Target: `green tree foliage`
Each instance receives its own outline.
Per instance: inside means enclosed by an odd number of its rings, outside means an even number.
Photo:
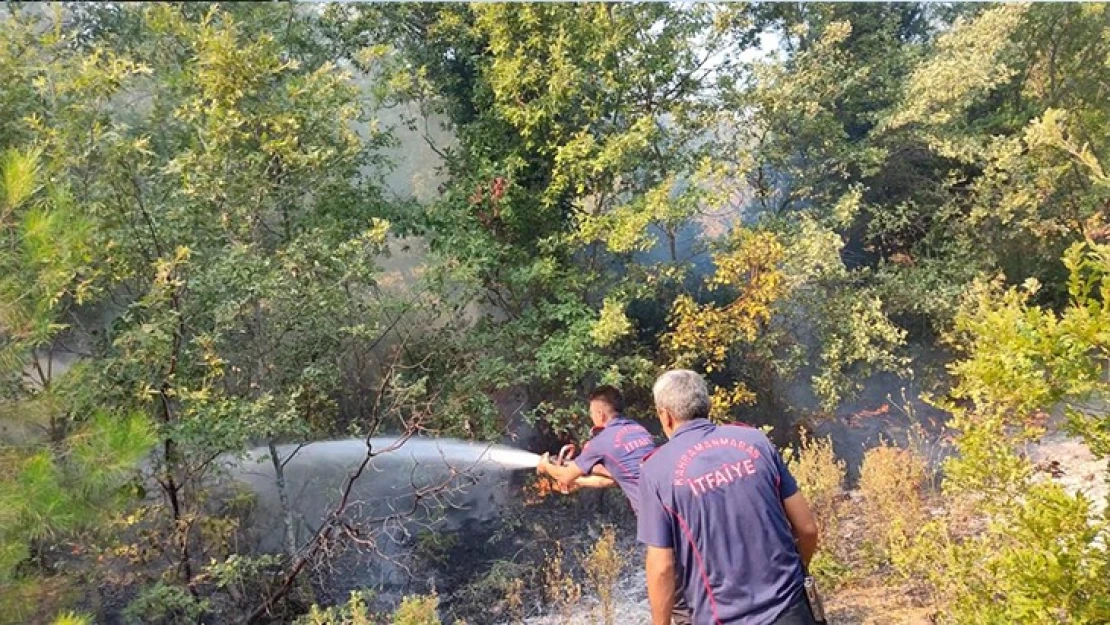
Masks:
[[[93,296],[96,273],[89,237],[90,226],[67,188],[44,178],[40,150],[7,148],[0,161],[0,217],[4,246],[0,253],[0,332],[0,415],[7,424],[19,426],[30,434],[7,441],[0,450],[0,584],[13,586],[13,597],[20,595],[21,578],[30,572],[50,569],[45,553],[52,545],[81,544],[133,494],[127,486],[137,477],[136,464],[147,454],[155,439],[151,420],[143,413],[103,410],[82,414],[66,411],[67,383],[55,380],[53,349],[70,321],[73,310]],[[15,613],[30,618],[29,607],[16,600]]]
[[[1109,419],[1104,404],[1110,390],[1105,379],[1110,265],[1105,244],[1076,243],[1065,253],[1070,301],[1061,313],[1030,303],[1038,284],[1005,288],[997,282],[979,284],[969,293],[956,318],[954,340],[964,356],[950,366],[957,382],[951,395],[964,403],[952,405],[959,456],[946,461],[944,488],[949,497],[974,501],[982,528],[969,536],[949,519],[933,519],[920,534],[903,536],[892,548],[895,566],[909,577],[926,580],[953,622],[1097,623],[1110,618],[1110,559],[1104,546],[1110,535],[1110,520],[1085,495],[1068,493],[1058,484],[1036,480],[1029,460],[1017,453],[1017,446],[1044,431],[1034,419],[1039,410],[1062,404],[1067,412],[1069,428],[1084,439],[1096,454],[1105,458]]]
[[[1105,413],[1108,310],[1108,10],[1104,5],[769,4],[765,5],[338,5],[322,7],[187,4],[5,6],[0,24],[0,363],[0,578],[6,603],[26,604],[39,577],[127,580],[133,620],[236,620],[243,609],[289,616],[300,549],[283,473],[299,442],[404,427],[490,440],[508,433],[504,398],[524,390],[522,411],[546,433],[571,436],[586,429],[579,401],[587,387],[604,382],[626,388],[637,412],[656,372],[681,364],[706,371],[714,388],[714,418],[729,419],[751,406],[780,408],[785,389],[802,381],[829,412],[874,372],[912,370],[900,348],[946,336],[959,357],[947,372],[959,457],[946,465],[944,497],[982,506],[975,532],[932,517],[917,535],[892,531],[885,541],[895,571],[924,580],[963,623],[1106,621],[1106,527],[1086,501],[1039,481],[1014,446],[1039,434],[1029,415],[1062,406],[1070,428],[1098,454],[1110,454],[1110,430]],[[209,487],[219,460],[256,446],[267,448],[285,509],[283,556],[232,555],[237,516],[213,511]],[[437,152],[440,187],[422,207],[383,191],[396,136],[374,118],[377,106],[397,107],[407,130]],[[381,260],[399,236],[416,236],[429,252],[421,276],[400,295],[383,284]],[[366,604],[354,598],[347,607],[314,609],[311,622],[369,620]],[[79,544],[104,560],[60,566],[55,548]],[[435,600],[402,605],[409,620],[435,621]],[[816,447],[820,466],[838,466],[826,448]],[[452,139],[440,145],[429,124],[441,124]],[[43,606],[50,615],[83,606]],[[831,494],[824,516],[840,514]]]
[[[502,428],[490,403],[474,404],[487,391],[522,384],[543,401],[534,414],[556,430],[581,425],[566,408],[589,378],[641,384],[650,376],[650,360],[626,338],[633,334],[632,322],[622,312],[634,297],[651,296],[621,276],[620,267],[661,238],[670,242],[672,264],[677,261],[674,238],[695,210],[700,189],[681,180],[697,171],[702,151],[698,144],[712,57],[729,35],[713,24],[718,10],[701,7],[681,10],[663,5],[623,6],[488,6],[478,7],[404,7],[338,12],[354,45],[385,46],[394,66],[394,97],[420,101],[427,109],[447,116],[459,144],[443,151],[450,178],[442,198],[430,208],[432,250],[442,261],[437,272],[463,303],[477,299],[484,309],[458,349],[461,354],[483,354],[481,366],[454,366],[453,393],[464,429],[472,433],[496,433]],[[693,43],[708,32],[704,50],[696,51]]]
[[[10,486],[5,481],[5,565],[16,565],[29,544],[90,521],[91,507],[115,488],[123,470],[153,450],[152,468],[166,505],[164,516],[146,515],[186,587],[166,586],[163,594],[181,593],[197,611],[194,560],[225,553],[204,506],[205,479],[217,457],[260,442],[303,441],[347,427],[364,430],[383,425],[388,403],[370,356],[405,307],[378,289],[376,259],[384,252],[392,215],[376,184],[384,164],[374,153],[390,141],[387,135],[364,124],[369,116],[349,75],[300,40],[308,20],[288,6],[280,23],[266,11],[159,7],[86,7],[72,14],[22,15],[5,26],[5,44],[54,51],[50,66],[22,66],[5,55],[6,71],[27,73],[34,91],[10,139],[26,139],[28,147],[3,147],[2,339],[6,396],[42,405],[56,449],[25,454]],[[106,335],[86,347],[96,367],[80,366],[67,376],[66,388],[55,392],[40,362],[62,347],[70,323],[93,320],[100,309],[113,319]],[[128,417],[96,416],[101,405]],[[37,370],[33,380],[20,380],[28,366]],[[272,459],[279,475],[287,457]]]
[[[92,529],[132,494],[125,486],[134,476],[134,466],[148,451],[155,439],[153,429],[145,415],[135,414],[122,417],[100,413],[70,435],[63,449],[54,450],[35,447],[5,449],[3,460],[5,475],[0,484],[0,503],[4,507],[0,517],[0,537],[3,541],[3,552],[0,558],[0,581],[10,581],[18,566],[33,555],[33,551],[48,544],[77,539],[78,533]]]
[[[830,404],[852,387],[843,374],[864,365],[893,368],[892,350],[902,341],[871,296],[856,299],[833,284],[834,270],[821,269],[820,281],[841,293],[825,327],[815,348],[786,328],[760,333],[751,328],[717,335],[712,359],[672,349],[674,359],[663,358],[658,347],[664,334],[696,345],[703,338],[685,331],[697,324],[714,325],[712,319],[694,320],[691,313],[709,314],[720,302],[692,276],[716,237],[738,255],[774,254],[759,236],[744,244],[736,198],[744,193],[743,162],[737,163],[738,114],[720,106],[745,70],[732,53],[756,41],[758,16],[745,7],[599,6],[506,6],[478,7],[410,7],[334,10],[332,16],[352,57],[387,61],[393,97],[415,102],[445,118],[459,142],[442,150],[449,177],[441,200],[430,206],[431,237],[444,290],[464,303],[476,300],[485,308],[465,324],[459,354],[483,354],[482,364],[452,363],[451,396],[466,432],[496,432],[503,428],[492,405],[474,401],[493,390],[524,386],[539,402],[531,416],[555,431],[575,430],[584,424],[571,409],[584,386],[599,381],[631,386],[645,385],[657,369],[684,360],[721,372],[720,414],[752,398],[752,391],[771,395],[774,382],[765,379],[766,362],[795,353],[790,365],[772,369],[785,380],[797,374],[804,356],[820,354],[822,373],[813,380],[818,394]],[[803,317],[804,296],[818,290],[817,276],[794,276],[792,295],[772,310],[765,301],[762,324],[770,326],[770,315],[787,310]],[[715,218],[729,224],[706,236]],[[723,353],[732,350],[734,366],[723,367]],[[790,226],[770,228],[794,240]],[[843,270],[835,279],[846,283],[855,277]],[[783,257],[807,253],[790,249]]]
[[[1110,455],[1110,419],[1103,404],[1110,392],[1105,375],[1105,366],[1110,350],[1110,246],[1090,242],[1071,245],[1063,259],[1069,274],[1067,285],[1070,301],[1060,313],[1030,302],[1040,286],[1033,279],[1020,287],[1003,288],[997,283],[981,283],[968,296],[968,302],[955,322],[955,339],[967,356],[950,367],[960,382],[952,391],[956,398],[969,400],[976,414],[997,418],[1001,424],[1024,425],[1034,410],[1064,404],[1072,431],[1083,437],[1097,455]]]
[[[901,103],[881,124],[891,132],[908,132],[920,138],[936,156],[951,160],[965,174],[950,179],[952,216],[943,226],[949,239],[967,238],[965,249],[986,249],[981,267],[1002,270],[1016,282],[1033,276],[1046,284],[1063,285],[1057,264],[1052,263],[1072,241],[1100,230],[1099,215],[1105,210],[1106,184],[1097,163],[1106,159],[1105,133],[1094,130],[1106,122],[1104,72],[1087,59],[1106,57],[1105,7],[1051,7],[1046,5],[997,7],[962,22],[938,40],[934,54],[911,74]],[[1065,291],[1054,286],[1041,295],[1059,303],[1065,299]]]

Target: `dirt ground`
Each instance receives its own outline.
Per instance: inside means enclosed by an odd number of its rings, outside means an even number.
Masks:
[[[930,625],[934,622],[932,609],[915,606],[904,594],[895,591],[891,588],[878,585],[868,585],[848,588],[839,591],[826,599],[826,609],[829,622],[838,625]]]

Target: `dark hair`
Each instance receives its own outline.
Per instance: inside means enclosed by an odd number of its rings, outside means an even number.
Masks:
[[[623,413],[625,409],[625,402],[622,393],[616,387],[609,385],[605,385],[595,388],[589,395],[589,402],[600,401],[606,404],[617,413]]]

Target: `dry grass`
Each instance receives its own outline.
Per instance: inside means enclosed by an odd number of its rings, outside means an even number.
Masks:
[[[838,625],[933,625],[935,611],[929,608],[919,606],[912,596],[912,592],[888,584],[866,583],[844,588],[826,597],[825,603],[829,622]]]
[[[884,444],[865,453],[860,473],[859,490],[864,502],[864,521],[868,538],[876,545],[885,550],[887,543],[896,535],[904,535],[921,526],[927,518],[925,503],[926,488],[929,480],[926,462],[921,456],[913,451]]]
[[[543,569],[543,591],[544,597],[549,606],[562,615],[564,622],[568,620],[573,609],[581,599],[581,587],[566,569],[563,560],[563,551],[561,543],[557,541],[552,551],[548,553]]]
[[[583,564],[589,583],[599,599],[600,624],[614,625],[615,605],[615,592],[625,564],[625,560],[618,547],[615,529],[611,526],[605,526],[600,537],[588,554]]]
[[[831,438],[812,439],[803,429],[800,434],[801,440],[799,448],[788,460],[788,468],[797,481],[801,490],[813,509],[821,526],[822,533],[833,535],[837,534],[841,503],[843,499],[846,470],[844,461],[837,458],[833,450]]]
[[[506,608],[511,623],[515,624],[523,622],[524,598],[524,580],[519,577],[509,582],[506,595]]]
[[[810,568],[823,587],[831,589],[844,582],[848,572],[846,565],[848,544],[843,535],[843,522],[845,495],[844,486],[846,471],[845,463],[835,456],[830,438],[812,438],[802,429],[799,448],[788,455],[788,468],[797,481],[800,489],[812,508],[820,529],[821,547]]]

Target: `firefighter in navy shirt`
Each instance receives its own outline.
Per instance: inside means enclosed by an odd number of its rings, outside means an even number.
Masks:
[[[567,489],[586,488],[601,488],[619,486],[629,501],[634,511],[638,511],[640,467],[643,458],[655,448],[653,437],[643,426],[623,415],[625,407],[623,397],[617,388],[610,386],[600,386],[589,395],[589,412],[593,426],[591,439],[585,444],[579,456],[565,467],[552,464],[548,453],[544,455],[538,467],[538,473],[549,475]]]
[[[761,431],[744,425],[718,426],[709,421],[709,396],[704,379],[693,371],[677,370],[665,373],[655,382],[653,393],[660,422],[670,441],[651,454],[641,467],[638,539],[647,545],[647,582],[654,625],[670,623],[676,572],[696,625],[811,625],[815,624],[803,591],[803,563],[808,564],[817,546],[817,527],[809,507],[775,447]]]
[[[620,391],[612,386],[600,386],[589,395],[589,411],[593,426],[593,436],[585,445],[580,455],[565,467],[551,463],[549,456],[545,454],[537,469],[537,473],[549,475],[568,491],[580,488],[599,488],[620,486],[635,513],[639,515],[641,463],[655,448],[654,438],[642,425],[624,416],[625,404]],[[668,617],[668,624],[673,619],[674,625],[689,625],[689,611],[680,595],[672,606],[673,615]],[[672,580],[672,589],[678,585]]]

